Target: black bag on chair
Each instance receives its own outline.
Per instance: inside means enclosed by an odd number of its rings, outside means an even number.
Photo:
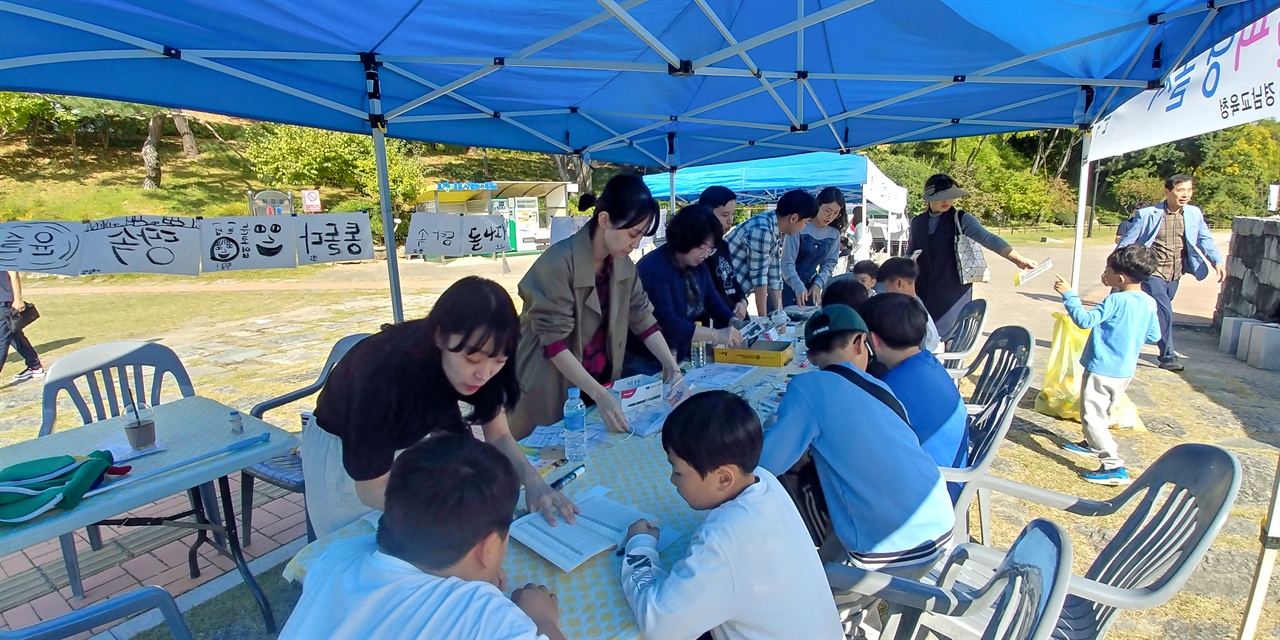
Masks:
[[[832,531],[831,520],[823,491],[820,484],[815,463],[807,451],[792,468],[777,478],[793,500],[810,535],[815,547],[821,547]]]
[[[15,324],[14,331],[21,331],[31,324],[40,317],[38,310],[33,303],[27,302],[23,310],[19,312],[17,320]]]

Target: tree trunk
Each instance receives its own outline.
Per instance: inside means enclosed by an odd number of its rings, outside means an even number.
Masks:
[[[67,132],[73,155],[73,164],[79,165],[80,161],[80,156],[76,137],[77,131],[77,126],[73,123],[69,128]]]
[[[1043,144],[1043,132],[1041,139],[1042,144],[1038,147],[1031,171],[1032,175],[1037,175],[1047,162],[1057,137],[1061,130],[1055,129],[1047,144]]]
[[[109,151],[110,131],[110,125],[111,123],[110,118],[104,116],[102,119],[100,131],[103,152]]]
[[[953,137],[950,141],[950,162],[954,165],[956,160],[957,152],[957,140]]]
[[[978,143],[973,151],[969,155],[965,164],[966,168],[972,167],[988,136],[983,134],[980,138]]]
[[[151,116],[148,125],[148,136],[142,148],[142,155],[145,171],[145,177],[143,183],[144,190],[152,190],[160,188],[162,176],[161,165],[158,146],[162,133],[163,124],[166,116],[162,113],[158,113]]]
[[[1072,155],[1072,150],[1078,137],[1073,133],[1070,137],[1063,156],[1055,176],[1055,182],[1061,178]]]
[[[578,185],[580,194],[593,192],[592,183],[592,168],[590,163],[583,161],[580,157],[576,156],[557,154],[550,154],[561,181],[574,183]]]
[[[199,156],[199,149],[194,135],[190,127],[186,116],[178,113],[173,113],[171,116],[177,130],[181,136],[184,153],[187,158],[195,158]]]

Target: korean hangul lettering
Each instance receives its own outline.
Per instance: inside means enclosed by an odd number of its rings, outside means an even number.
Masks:
[[[1169,98],[1170,104],[1166,106],[1165,111],[1167,112],[1175,110],[1183,104],[1185,91],[1190,82],[1189,77],[1195,66],[1194,64],[1188,64],[1174,78],[1174,85]]]
[[[1227,119],[1230,115],[1229,110],[1229,104],[1228,99],[1225,97],[1219,100],[1219,107],[1222,120],[1223,119]]]
[[[1240,32],[1241,36],[1237,45],[1236,50],[1234,66],[1234,70],[1238,71],[1240,67],[1240,52],[1245,47],[1253,45],[1269,35],[1270,31],[1267,25],[1267,17],[1265,16],[1261,19],[1253,23]]]
[[[48,257],[54,255],[53,238],[53,234],[45,231],[37,231],[33,237],[33,241],[31,255],[39,257]]]
[[[1263,92],[1265,105],[1268,106],[1274,106],[1276,93],[1275,88],[1275,82],[1269,82],[1261,86]]]
[[[1245,91],[1238,95],[1241,99],[1241,111],[1247,111],[1252,109],[1252,106],[1250,98],[1250,91]]]
[[[1262,109],[1264,105],[1262,97],[1262,92],[1261,87],[1250,90],[1250,96],[1252,97],[1253,107],[1256,109]]]
[[[1229,97],[1230,102],[1230,106],[1232,115],[1237,114],[1240,109],[1239,100],[1239,96],[1234,94]]]
[[[1235,38],[1234,33],[1231,38],[1224,42],[1220,51],[1217,47],[1212,47],[1208,53],[1208,67],[1202,83],[1202,95],[1206,98],[1210,98],[1214,95],[1219,84],[1221,73],[1221,64],[1214,59],[1224,55],[1230,51]],[[1212,78],[1212,86],[1209,85]]]

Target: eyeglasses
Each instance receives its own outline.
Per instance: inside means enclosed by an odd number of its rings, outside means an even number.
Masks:
[[[716,254],[717,248],[713,246],[708,250],[705,251],[702,256],[703,260],[708,259]]]

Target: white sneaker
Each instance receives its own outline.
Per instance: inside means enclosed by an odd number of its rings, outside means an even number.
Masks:
[[[42,367],[39,366],[35,367],[28,367],[14,377],[15,382],[20,382],[32,379],[41,379],[46,377],[45,371]]]

